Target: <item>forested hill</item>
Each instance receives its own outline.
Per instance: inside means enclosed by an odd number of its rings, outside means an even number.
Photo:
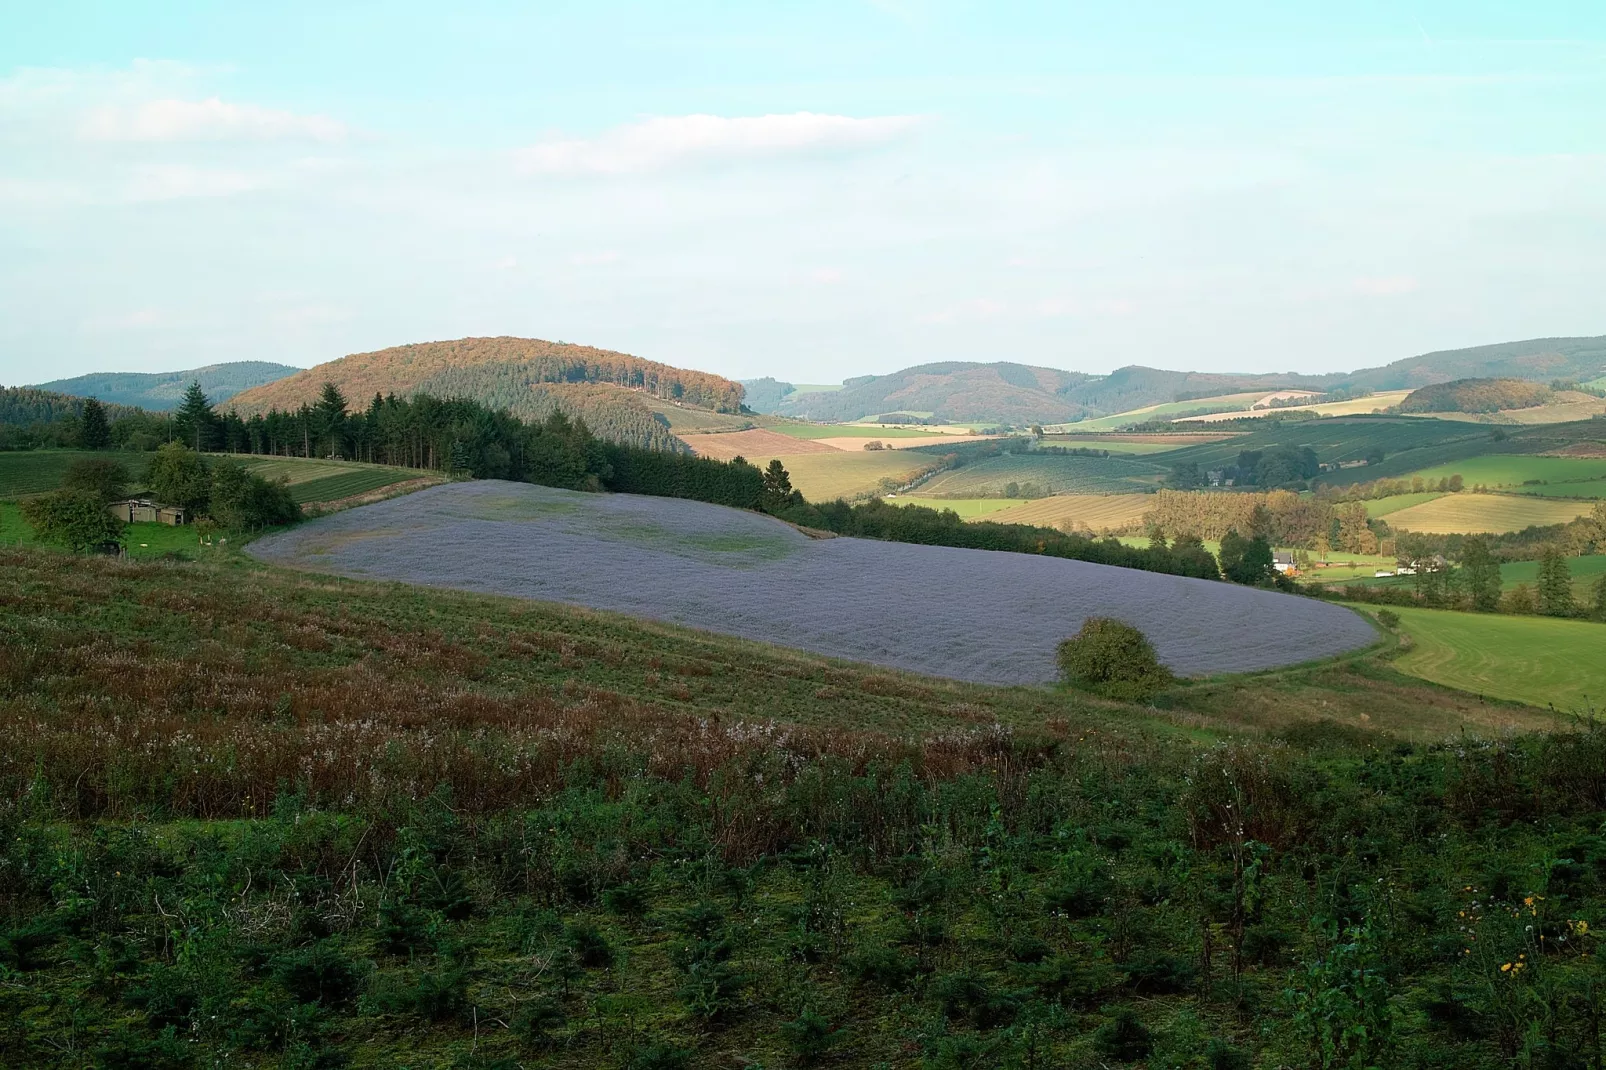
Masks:
[[[223,402],[248,389],[275,381],[296,373],[300,369],[282,364],[258,361],[242,361],[216,364],[189,370],[155,373],[112,372],[91,374],[39,384],[37,389],[81,397],[94,397],[104,402],[139,407],[156,411],[169,411],[178,406],[187,387],[193,382],[199,382],[202,389],[214,402]]]
[[[912,367],[891,374],[847,380],[841,391],[797,393],[788,384],[767,380],[755,381],[751,405],[758,410],[818,420],[849,421],[886,413],[933,414],[935,419],[961,422],[994,421],[1013,424],[1054,423],[1121,412],[1157,403],[1240,391],[1297,387],[1323,389],[1323,377],[1293,374],[1241,375],[1173,371],[1133,366],[1103,376],[1003,362],[990,364],[951,362]]]
[[[1419,388],[1406,397],[1400,404],[1401,411],[1411,413],[1441,412],[1486,413],[1533,407],[1549,403],[1556,394],[1548,385],[1519,379],[1462,379]]]
[[[31,387],[0,387],[0,426],[25,426],[54,423],[62,420],[76,419],[81,413],[85,398]],[[108,420],[136,411],[132,408],[108,403],[105,407]]]
[[[675,450],[680,444],[632,391],[720,412],[739,412],[743,388],[737,383],[716,375],[671,367],[627,354],[567,343],[497,336],[415,344],[343,357],[235,397],[231,404],[243,417],[275,409],[290,411],[315,402],[325,382],[334,384],[356,405],[377,394],[404,397],[417,393],[466,398],[528,418],[540,418],[555,410],[582,419],[605,439],[630,444]]]
[[[1512,378],[1543,382],[1562,380],[1587,382],[1606,375],[1606,336],[1534,339],[1446,351],[1437,351],[1397,361],[1382,367],[1362,369],[1340,378],[1340,385],[1376,390],[1408,389],[1465,378]]]

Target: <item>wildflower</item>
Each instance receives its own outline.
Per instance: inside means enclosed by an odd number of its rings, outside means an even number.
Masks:
[[[1509,972],[1512,968],[1512,964],[1508,962],[1501,965],[1500,970],[1502,973]]]

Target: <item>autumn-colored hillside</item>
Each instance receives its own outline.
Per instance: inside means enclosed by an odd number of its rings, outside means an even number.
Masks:
[[[403,396],[419,391],[456,393],[494,404],[493,399],[475,397],[476,382],[494,383],[500,392],[511,386],[531,390],[543,384],[574,383],[607,383],[721,412],[739,412],[743,387],[717,375],[675,368],[622,353],[566,343],[508,337],[492,337],[413,344],[343,357],[234,396],[230,404],[244,416],[275,409],[290,410],[315,401],[324,383],[333,382],[353,404],[362,404],[376,393]]]

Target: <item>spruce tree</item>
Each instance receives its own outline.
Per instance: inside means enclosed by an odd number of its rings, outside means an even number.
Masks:
[[[105,449],[110,443],[110,431],[104,407],[96,398],[89,398],[84,401],[80,421],[80,440],[83,448],[93,450]]]
[[[333,382],[325,382],[319,400],[313,411],[315,431],[320,443],[320,448],[326,450],[329,456],[339,455],[342,451],[346,428],[347,400]]]
[[[1473,537],[1466,541],[1462,559],[1466,585],[1475,611],[1492,612],[1498,609],[1502,583],[1499,563],[1491,556],[1486,542],[1481,538]]]
[[[175,431],[179,440],[197,452],[201,452],[212,447],[215,442],[215,427],[217,420],[209,400],[196,381],[192,381],[175,413],[174,422]]]
[[[1537,588],[1538,609],[1541,614],[1551,616],[1571,616],[1575,608],[1571,588],[1571,575],[1565,559],[1558,547],[1552,544],[1545,548],[1539,564]]]

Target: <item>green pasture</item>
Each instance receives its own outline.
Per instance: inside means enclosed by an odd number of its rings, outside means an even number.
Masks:
[[[141,477],[151,456],[147,453],[71,450],[0,451],[0,500],[48,492],[58,488],[67,469],[76,461],[88,459],[109,459],[121,462],[136,480]]]
[[[1040,453],[1023,453],[987,458],[939,473],[920,488],[924,493],[971,497],[1003,493],[1009,483],[1035,483],[1046,492],[1054,494],[1115,494],[1151,491],[1169,469],[1162,465],[1139,459],[1116,456],[1094,457]]]
[[[1043,445],[1082,448],[1108,449],[1111,453],[1132,456],[1150,456],[1174,451],[1188,444],[1185,440],[1178,442],[1137,442],[1101,439],[1091,441],[1072,433],[1047,435],[1042,440]]]
[[[1459,690],[1556,709],[1564,714],[1599,707],[1606,695],[1606,625],[1583,621],[1396,607],[1403,633],[1411,638],[1411,647],[1394,661],[1395,667],[1406,673]]]
[[[191,556],[198,550],[198,536],[193,526],[176,526],[154,523],[136,523],[125,525],[125,545],[130,556],[141,558],[156,557],[171,553],[180,553]],[[33,532],[22,516],[20,506],[15,502],[0,501],[0,546],[31,546],[39,544]]]
[[[1428,467],[1408,474],[1434,481],[1457,474],[1461,475],[1469,488],[1476,484],[1530,492],[1570,493],[1562,487],[1528,487],[1522,485],[1532,480],[1540,480],[1550,484],[1575,484],[1585,481],[1606,479],[1606,458],[1586,458],[1509,454],[1496,454],[1468,458]]]
[[[1549,483],[1540,485],[1519,486],[1511,489],[1518,493],[1543,497],[1588,498],[1595,499],[1606,498],[1606,478],[1597,478],[1590,481]]]
[[[1606,572],[1606,553],[1566,558],[1566,563],[1573,581],[1575,599],[1585,601],[1591,596],[1593,585],[1599,576]],[[1534,561],[1507,562],[1501,566],[1502,587],[1508,590],[1520,584],[1536,585],[1538,576],[1538,562]],[[1606,647],[1603,647],[1602,657],[1606,657]]]
[[[804,394],[836,392],[844,389],[843,384],[793,384],[793,394]]]
[[[1369,518],[1383,517],[1407,508],[1434,500],[1440,496],[1440,492],[1424,492],[1390,496],[1385,498],[1369,500],[1364,503]]]

